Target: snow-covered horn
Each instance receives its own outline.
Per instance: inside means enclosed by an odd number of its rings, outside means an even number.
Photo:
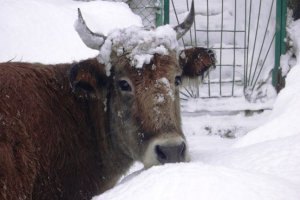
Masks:
[[[78,18],[76,22],[75,23],[75,29],[84,43],[85,43],[85,45],[92,49],[99,50],[100,48],[103,44],[106,38],[104,35],[92,32],[87,26],[84,19],[83,18],[80,10],[78,7]]]
[[[190,11],[188,15],[183,22],[175,27],[174,28],[175,32],[176,30],[177,36],[177,40],[181,38],[191,27],[194,21],[195,16],[194,5],[194,1],[192,1],[191,6],[191,7]]]

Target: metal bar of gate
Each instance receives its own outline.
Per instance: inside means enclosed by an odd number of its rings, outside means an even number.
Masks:
[[[232,94],[230,95],[234,96],[234,92],[235,80],[236,62],[236,30],[237,22],[236,24],[237,17],[237,13],[236,15],[237,9],[236,3],[237,4],[236,0],[235,0],[234,11],[235,12],[234,17],[234,31],[233,46],[234,47],[233,52],[233,74],[232,89]]]
[[[286,24],[287,2],[285,1],[287,0],[277,0],[276,3],[276,29],[275,48],[275,65],[273,69],[272,76],[272,83],[274,87],[276,87],[278,83],[278,78],[280,63],[280,56],[286,52],[286,47],[284,39],[285,39],[286,35],[286,28],[285,30]]]
[[[163,24],[169,24],[170,20],[169,13],[169,6],[170,8],[169,0],[164,0],[164,6],[163,4],[164,8],[164,18],[163,22],[164,20]]]
[[[272,0],[272,3],[269,11],[269,15],[266,27],[265,28],[264,36],[263,37],[263,41],[261,45],[260,49],[256,63],[256,64],[253,75],[250,85],[253,85],[254,88],[256,86],[252,84],[254,83],[253,82],[255,78],[256,72],[258,68],[260,57],[261,59],[262,51],[266,40],[267,32],[268,34],[268,29],[270,22],[270,18],[271,20],[272,13],[274,2],[274,0]],[[263,67],[262,65],[261,67]],[[250,82],[250,79],[249,80]]]
[[[210,48],[209,37],[209,0],[207,0],[207,29],[206,27],[207,31],[207,48]],[[211,97],[211,85],[210,76],[210,72],[208,72],[208,96]]]

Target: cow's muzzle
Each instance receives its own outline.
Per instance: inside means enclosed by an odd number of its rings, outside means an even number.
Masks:
[[[156,145],[155,147],[155,151],[157,158],[157,159],[161,164],[170,163],[182,162],[185,161],[185,156],[186,146],[185,142],[180,143],[182,144],[168,145]]]
[[[182,137],[178,136],[177,137],[163,138],[164,139],[159,138],[152,141],[149,145],[145,153],[143,160],[143,162],[146,168],[148,168],[154,165],[159,165],[167,163],[187,162],[189,159],[188,150],[186,142]]]

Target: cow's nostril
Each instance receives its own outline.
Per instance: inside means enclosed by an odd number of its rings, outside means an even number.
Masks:
[[[181,144],[171,145],[156,145],[155,150],[155,152],[157,156],[158,161],[163,164],[166,163],[171,163],[180,162],[185,160],[186,146],[186,145],[183,141]]]
[[[160,147],[162,146],[158,145],[155,147],[155,152],[157,155],[157,159],[158,157],[159,162],[164,163],[165,163],[166,159],[167,161],[167,156],[164,152],[164,150]]]
[[[184,158],[183,157],[185,156],[186,146],[184,142],[180,145],[179,149],[179,153],[180,157]]]

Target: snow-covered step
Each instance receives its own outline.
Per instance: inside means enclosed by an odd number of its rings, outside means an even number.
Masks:
[[[246,115],[242,112],[229,115],[228,113],[224,113],[224,115],[215,115],[209,112],[205,113],[182,112],[182,124],[184,133],[186,136],[203,135],[201,136],[208,135],[217,135],[224,138],[233,138],[240,137],[246,134],[250,131],[258,127],[266,122],[271,112],[270,110],[264,110],[263,112],[257,113],[253,113],[250,115]]]
[[[231,112],[250,111],[271,110],[273,107],[274,99],[270,99],[264,102],[259,101],[254,103],[252,103],[246,100],[244,96],[240,96],[242,97],[238,97],[216,98],[191,98],[186,101],[181,101],[181,109],[183,113],[198,113],[199,115],[202,113],[215,113],[220,112],[225,114],[226,112],[230,113]]]
[[[267,121],[273,107],[274,99],[264,102],[249,103],[244,97],[230,97],[228,98],[198,98],[196,99],[192,98],[186,101],[181,101],[182,123],[184,132],[187,136],[194,135],[216,135],[227,138],[233,138],[240,137],[246,134],[250,131],[258,127]]]

